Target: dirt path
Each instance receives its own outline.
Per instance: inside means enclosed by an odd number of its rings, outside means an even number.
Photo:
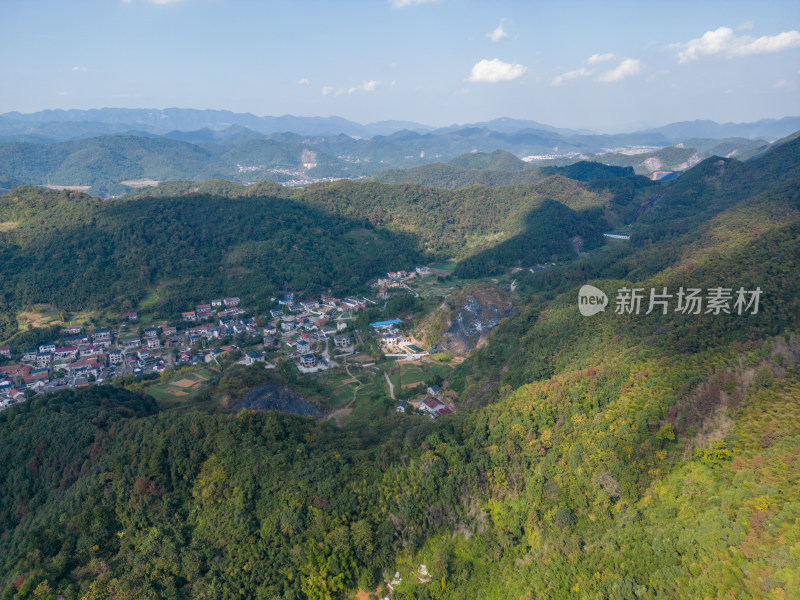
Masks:
[[[353,393],[353,397],[351,401],[343,408],[347,409],[355,402],[357,395],[358,391],[363,384],[359,381],[358,386],[354,389]],[[353,379],[358,381],[355,377],[349,370],[349,365],[346,365],[346,371],[349,376]]]
[[[337,426],[341,426],[343,419],[351,414],[353,410],[352,406],[357,398],[357,393],[363,384],[349,371],[349,365],[345,364],[345,369],[350,378],[350,380],[343,382],[343,386],[352,382],[357,382],[358,384],[353,392],[353,397],[344,407],[337,409],[330,413],[325,418],[327,421],[332,419],[336,422]]]
[[[326,418],[328,420],[333,420],[336,422],[337,426],[341,426],[343,419],[351,414],[353,409],[351,408],[342,408],[334,411],[329,414]]]
[[[394,387],[394,386],[389,377],[387,372],[385,371],[384,370],[384,375],[389,387],[391,399],[395,400]]]

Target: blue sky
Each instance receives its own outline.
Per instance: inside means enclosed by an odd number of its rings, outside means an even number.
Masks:
[[[800,1],[707,1],[635,2],[407,0],[272,2],[252,0],[2,0],[3,33],[0,37],[0,111],[32,112],[49,108],[147,107],[217,108],[263,115],[337,115],[360,122],[390,119],[411,120],[436,126],[485,120],[502,116],[525,118],[564,127],[617,131],[696,119],[742,122],[800,114]]]

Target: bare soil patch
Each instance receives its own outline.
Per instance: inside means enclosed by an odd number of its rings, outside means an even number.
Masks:
[[[353,409],[351,408],[343,408],[333,411],[325,418],[329,420],[331,419],[335,421],[338,427],[341,425],[343,420],[352,413]]]
[[[62,191],[84,191],[88,190],[92,187],[88,185],[48,185],[50,184],[42,186],[51,190]]]
[[[134,188],[148,187],[152,186],[156,186],[161,182],[154,180],[145,179],[141,180],[129,180],[118,182],[122,185]]]

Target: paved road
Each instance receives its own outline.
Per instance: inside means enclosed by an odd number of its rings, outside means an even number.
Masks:
[[[405,282],[401,282],[401,285],[415,297],[419,297],[419,295],[415,290],[408,286]]]
[[[328,364],[332,367],[339,367],[338,363],[332,359],[331,359],[329,351],[329,343],[330,341],[327,337],[325,340],[325,347],[322,353],[322,356]]]

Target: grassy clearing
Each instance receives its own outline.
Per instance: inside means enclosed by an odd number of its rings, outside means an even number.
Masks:
[[[193,398],[203,387],[210,378],[211,374],[209,370],[205,368],[201,368],[196,371],[178,373],[149,387],[146,391],[156,399],[162,409],[167,408],[171,408],[184,401]]]
[[[357,399],[360,400],[368,398],[377,393],[388,396],[388,392],[385,394],[383,394],[383,390],[375,383],[370,383],[359,388],[357,395]]]
[[[357,386],[355,383],[349,383],[338,387],[331,391],[330,398],[330,403],[332,407],[342,406],[347,404],[353,397],[353,393]]]
[[[437,263],[428,265],[430,269],[435,270],[446,271],[450,273],[456,269],[457,263],[456,261],[447,261],[443,263]]]
[[[428,374],[421,370],[413,371],[408,369],[400,378],[401,385],[406,386],[412,386],[423,382],[430,377]]]
[[[49,304],[37,304],[18,313],[17,317],[21,330],[71,324],[89,325],[94,324],[102,326],[118,321],[118,316],[110,313],[95,311],[83,311],[76,313],[64,312]]]
[[[412,286],[422,298],[445,297],[464,287],[467,284],[457,280],[451,279],[445,282],[441,282],[433,278],[417,280]]]
[[[435,375],[444,379],[450,376],[453,370],[454,366],[446,364],[435,362],[431,362],[426,365],[433,373]]]
[[[144,299],[141,300],[139,304],[139,310],[142,311],[146,310],[156,304],[160,300],[158,293],[155,290],[148,292]]]
[[[19,312],[17,316],[18,322],[21,330],[32,328],[43,328],[63,323],[62,314],[52,306],[47,304],[36,305],[28,310]]]

